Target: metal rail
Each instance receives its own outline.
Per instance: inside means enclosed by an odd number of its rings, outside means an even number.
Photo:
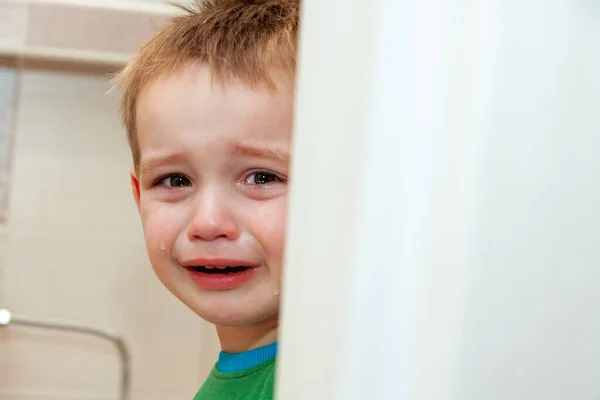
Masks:
[[[131,375],[130,354],[125,340],[121,337],[106,332],[99,329],[52,322],[30,320],[30,319],[12,317],[10,312],[5,309],[0,309],[1,318],[0,319],[0,327],[12,325],[30,328],[65,332],[81,334],[96,337],[111,342],[116,348],[118,352],[121,366],[120,389],[120,400],[129,400]]]

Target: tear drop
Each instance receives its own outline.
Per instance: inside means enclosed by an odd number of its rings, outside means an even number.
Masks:
[[[163,242],[160,246],[160,250],[163,251],[167,250],[166,249],[166,246]]]
[[[280,290],[275,290],[274,292],[274,296],[278,296],[280,292],[278,291]]]

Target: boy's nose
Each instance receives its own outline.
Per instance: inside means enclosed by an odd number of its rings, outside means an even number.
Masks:
[[[188,236],[190,240],[195,240],[212,241],[220,238],[230,240],[235,240],[239,235],[239,228],[235,221],[229,208],[223,200],[213,195],[204,195],[196,202],[192,218],[188,227]]]

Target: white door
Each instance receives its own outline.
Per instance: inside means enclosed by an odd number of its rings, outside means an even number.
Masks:
[[[600,400],[600,129],[600,3],[587,0],[505,0],[499,1],[386,0],[304,0],[293,174],[277,394],[280,400],[418,400],[534,400]]]

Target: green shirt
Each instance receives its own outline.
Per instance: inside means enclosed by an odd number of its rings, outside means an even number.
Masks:
[[[225,373],[217,370],[216,365],[213,369],[207,379],[194,398],[194,400],[273,400],[275,369],[276,363],[274,358],[270,360],[250,368],[241,371]]]

